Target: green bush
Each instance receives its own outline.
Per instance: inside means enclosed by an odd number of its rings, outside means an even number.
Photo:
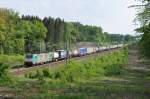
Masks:
[[[90,77],[99,76],[106,76],[117,75],[121,74],[122,69],[122,65],[124,65],[127,61],[127,53],[122,50],[120,51],[116,51],[110,54],[104,55],[96,58],[92,58],[87,61],[82,62],[78,63],[79,62],[71,61],[69,62],[67,67],[63,66],[60,67],[53,70],[48,69],[44,69],[35,73],[36,74],[30,74],[29,78],[38,78],[40,77],[54,79],[60,79],[61,81],[68,82],[72,82],[70,83],[77,81],[79,79],[85,79],[83,78],[89,79]]]
[[[0,63],[0,83],[1,83],[5,82],[3,83],[7,82],[11,82],[12,81],[11,77],[8,73],[9,65],[2,63]]]
[[[104,67],[106,77],[107,76],[120,75],[122,70],[122,66],[121,66],[117,64],[112,64]]]
[[[0,63],[0,78],[2,78],[8,74],[8,70],[9,66],[3,63]]]
[[[43,69],[42,72],[44,77],[51,77],[50,73],[48,69]]]
[[[35,75],[34,74],[30,72],[27,76],[29,78],[35,78]]]
[[[62,71],[57,71],[56,73],[55,71],[54,78],[58,79],[56,78],[61,78],[62,75],[64,75],[60,72]]]
[[[20,55],[5,55],[1,54],[0,57],[0,62],[2,62],[9,65],[11,67],[13,67],[19,65],[23,65],[24,61],[24,57]]]

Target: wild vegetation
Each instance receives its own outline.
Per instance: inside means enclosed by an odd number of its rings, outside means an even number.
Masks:
[[[73,60],[70,61],[67,67],[63,66],[49,69],[47,68],[40,70],[29,72],[27,72],[24,76],[18,77],[17,78],[18,80],[15,79],[11,85],[9,82],[7,86],[10,90],[8,92],[13,96],[23,98],[40,98],[44,98],[46,99],[51,97],[53,99],[79,99],[77,98],[87,99],[88,95],[90,97],[87,91],[83,86],[84,82],[85,84],[95,79],[104,79],[108,77],[120,76],[124,74],[124,68],[125,64],[127,64],[128,53],[126,49],[123,50],[117,51],[116,51],[112,53],[101,56],[91,58],[90,57],[88,61],[83,61],[79,63]],[[2,86],[7,84],[8,83],[1,83],[0,85]],[[99,90],[103,90],[104,88],[99,86]],[[108,88],[104,90],[113,90]],[[117,88],[116,91],[118,90]]]
[[[32,73],[26,74],[26,77],[33,78],[46,77],[52,79],[60,79],[64,81],[71,82],[77,81],[79,79],[84,78],[88,77],[87,78],[95,76],[110,76],[117,75],[121,74],[122,65],[126,64],[127,62],[127,52],[125,51],[121,51],[119,52],[115,52],[109,55],[104,56],[93,59],[89,59],[88,63],[87,61],[80,63],[72,61],[70,61],[67,67],[63,66],[60,67],[56,69],[51,69],[53,70],[46,69],[38,71]]]
[[[139,54],[137,50],[136,51],[137,47],[131,46],[129,51],[125,48],[102,56],[92,57],[87,60],[80,62],[80,63],[76,61],[71,59],[68,64],[67,67],[64,65],[54,68],[46,68],[28,72],[24,75],[20,75],[16,77],[9,74],[8,70],[12,67],[23,63],[23,55],[27,53],[36,53],[54,51],[58,49],[63,48],[67,45],[69,46],[76,45],[77,42],[94,42],[98,45],[104,45],[116,43],[129,42],[135,40],[135,38],[129,35],[110,34],[102,31],[104,30],[101,27],[95,26],[84,25],[78,22],[66,22],[59,18],[46,17],[42,19],[36,16],[24,15],[21,18],[18,13],[10,9],[0,8],[0,93],[5,94],[9,97],[21,98],[30,99],[50,99],[100,99],[98,98],[107,99],[118,99],[122,98],[133,99],[150,99],[150,89],[149,85],[150,81],[150,64],[148,60],[139,59]],[[141,39],[139,43],[140,48],[139,49],[142,56],[150,58],[150,0],[139,0],[142,1],[141,5],[136,5],[134,6],[140,8],[137,15],[137,21],[140,22],[141,27],[135,30],[139,32],[143,33]]]
[[[1,54],[0,57],[0,63],[3,63],[8,65],[12,67],[18,66],[24,64],[24,57],[21,55],[7,55]]]
[[[142,1],[141,5],[137,5],[135,6],[139,8],[139,10],[137,16],[137,18],[136,18],[139,23],[140,21],[140,25],[141,27],[137,29],[136,30],[136,31],[142,33],[142,39],[141,39],[139,44],[140,46],[140,51],[142,56],[146,56],[146,57],[150,58],[150,1],[148,0],[140,0]]]

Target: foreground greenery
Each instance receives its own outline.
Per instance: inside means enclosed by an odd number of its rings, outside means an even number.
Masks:
[[[126,64],[127,60],[127,52],[122,51],[120,52],[115,52],[109,55],[104,55],[106,56],[92,58],[87,61],[79,63],[78,62],[70,61],[67,66],[68,67],[63,66],[50,70],[46,68],[47,69],[40,70],[34,71],[36,72],[26,74],[25,76],[31,78],[38,78],[40,79],[44,77],[44,78],[48,78],[53,80],[58,79],[59,79],[65,82],[75,82],[81,79],[89,79],[90,77],[109,76],[117,75],[121,74],[122,65]]]
[[[7,83],[5,79],[0,82],[1,87],[5,86],[6,90],[8,87],[8,92],[10,95],[22,98],[26,98],[30,99],[34,98],[39,99],[43,98],[46,99],[81,99],[85,99],[89,98],[89,99],[93,98],[94,99],[99,97],[93,93],[92,91],[97,90],[103,97],[103,94],[111,92],[117,92],[119,93],[135,91],[140,92],[141,88],[137,88],[137,86],[132,86],[132,88],[128,86],[124,85],[125,86],[116,87],[116,85],[112,85],[114,84],[108,86],[104,84],[105,85],[99,86],[100,85],[96,86],[95,83],[92,88],[89,90],[88,86],[91,86],[93,80],[94,81],[98,81],[102,79],[112,78],[116,76],[117,77],[118,75],[118,77],[124,74],[124,65],[127,64],[127,60],[128,54],[126,50],[122,50],[120,51],[116,51],[110,54],[107,54],[102,56],[94,57],[88,60],[89,61],[84,61],[80,63],[73,61],[69,62],[68,66],[67,67],[63,66],[56,68],[50,68],[52,69],[44,68],[46,69],[26,73],[24,77],[23,76],[11,79]],[[104,94],[104,98],[106,97]]]
[[[101,55],[102,56],[92,57],[83,61],[73,61],[69,62],[67,67],[63,66],[58,67],[54,68],[45,68],[37,70],[27,71],[25,75],[20,75],[16,77],[11,76],[8,72],[9,65],[4,64],[0,64],[0,94],[7,98],[12,97],[22,99],[149,99],[150,89],[149,85],[150,81],[150,61],[143,59],[139,59],[137,50],[132,50],[128,52],[126,48],[125,50],[116,51],[112,53]],[[135,48],[132,45],[131,48]]]

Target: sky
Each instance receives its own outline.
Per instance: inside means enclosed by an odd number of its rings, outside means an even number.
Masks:
[[[133,21],[135,17],[136,13],[136,10],[133,8],[128,8],[128,6],[133,5],[135,4],[135,0],[0,0],[0,7],[9,8],[14,10],[20,13],[20,15],[24,14],[25,15],[36,15],[42,18],[46,16],[51,16],[55,18],[59,17],[69,22],[72,21],[77,21],[83,23],[81,24],[92,25],[100,26],[102,27],[104,32],[112,33],[129,34],[133,35],[135,34],[134,29],[138,26],[135,26]]]

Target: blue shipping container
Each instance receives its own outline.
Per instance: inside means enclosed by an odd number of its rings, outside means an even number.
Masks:
[[[87,53],[87,48],[80,48],[79,50],[79,54],[82,55],[86,55]]]

